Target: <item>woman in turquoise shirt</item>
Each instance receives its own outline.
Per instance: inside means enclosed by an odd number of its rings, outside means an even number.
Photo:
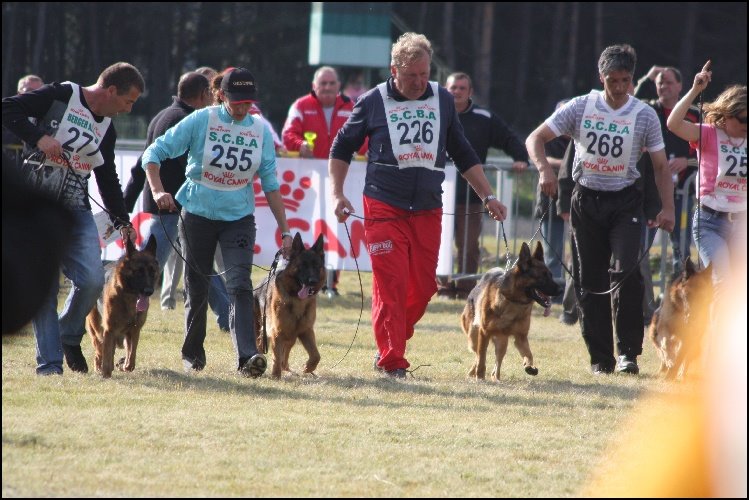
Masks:
[[[220,89],[221,104],[193,112],[154,142],[143,154],[143,163],[155,201],[161,210],[176,211],[174,200],[163,188],[159,175],[160,161],[188,153],[186,180],[177,193],[176,198],[182,206],[179,234],[187,264],[185,270],[186,304],[186,331],[181,353],[186,371],[201,371],[206,365],[205,345],[208,283],[206,275],[210,273],[216,244],[220,245],[226,268],[226,285],[231,301],[230,330],[237,357],[237,369],[243,376],[258,377],[264,373],[267,363],[262,353],[258,353],[255,340],[252,293],[250,274],[256,231],[254,208],[253,176],[257,175],[281,233],[283,254],[287,257],[292,243],[277,180],[274,145],[270,131],[264,123],[248,114],[249,109],[255,101],[257,93],[254,76],[245,68],[235,68],[224,76]]]

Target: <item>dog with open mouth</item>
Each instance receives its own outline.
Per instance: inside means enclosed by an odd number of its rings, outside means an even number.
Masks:
[[[133,371],[135,367],[136,352],[141,331],[146,321],[149,305],[149,297],[153,294],[159,274],[159,268],[156,256],[156,240],[151,234],[144,250],[138,251],[129,237],[125,243],[125,253],[111,270],[107,271],[107,278],[101,298],[88,314],[86,320],[87,329],[93,343],[95,368],[105,378],[110,378],[114,367],[115,347],[125,348],[125,356],[115,365],[122,371]]]
[[[490,269],[481,279],[470,293],[461,316],[461,326],[469,342],[469,347],[475,354],[475,361],[468,373],[469,378],[484,379],[486,370],[486,354],[490,338],[495,345],[495,365],[491,376],[495,380],[499,380],[502,361],[506,353],[510,337],[514,337],[514,344],[522,356],[525,373],[534,376],[538,374],[528,340],[532,307],[535,302],[544,307],[544,316],[549,316],[551,308],[551,297],[561,294],[564,290],[554,280],[550,271],[544,262],[542,243],[538,242],[532,255],[527,243],[522,244],[518,260],[512,268],[506,273],[499,268]]]
[[[316,345],[314,326],[316,316],[317,294],[325,282],[324,245],[321,233],[312,247],[306,250],[298,231],[294,237],[287,265],[284,269],[264,280],[254,291],[255,321],[255,329],[258,349],[262,350],[264,346],[263,324],[265,324],[273,357],[272,378],[280,378],[283,372],[291,372],[289,365],[289,352],[298,339],[307,352],[308,358],[303,372],[313,374],[320,360],[320,355]]]

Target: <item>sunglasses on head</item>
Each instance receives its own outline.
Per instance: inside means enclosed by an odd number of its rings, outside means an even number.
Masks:
[[[747,116],[745,115],[743,116],[734,116],[734,117],[740,124],[744,124],[744,126],[747,122]]]

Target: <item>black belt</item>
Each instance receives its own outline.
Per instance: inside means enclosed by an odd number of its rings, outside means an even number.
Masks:
[[[722,217],[726,218],[731,222],[740,219],[745,219],[746,215],[746,211],[736,212],[724,212],[713,209],[703,204],[702,203],[700,209],[710,214],[714,215],[718,217]]]

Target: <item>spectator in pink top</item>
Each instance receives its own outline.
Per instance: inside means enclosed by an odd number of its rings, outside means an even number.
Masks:
[[[746,255],[747,165],[747,86],[733,85],[722,92],[714,102],[705,105],[705,123],[699,126],[684,119],[687,110],[698,95],[708,86],[712,74],[708,63],[695,77],[691,90],[677,104],[667,121],[667,126],[674,134],[691,143],[697,150],[699,162],[698,197],[700,205],[694,216],[693,232],[702,264],[706,267],[711,264],[716,304],[720,300],[720,296],[726,293],[723,286],[730,276],[736,264],[745,262]]]

